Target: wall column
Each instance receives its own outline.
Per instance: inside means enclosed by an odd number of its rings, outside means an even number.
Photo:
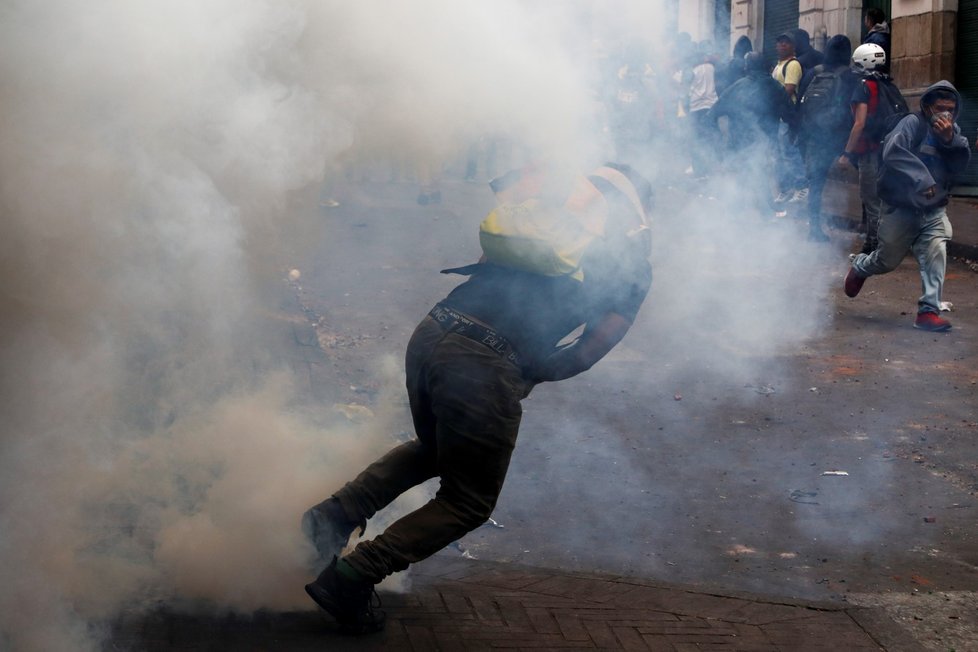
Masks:
[[[933,83],[942,79],[954,81],[958,1],[954,0],[893,0],[891,25],[892,59],[891,71],[899,87],[907,94],[917,94]]]

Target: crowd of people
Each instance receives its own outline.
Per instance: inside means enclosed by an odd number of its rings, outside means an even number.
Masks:
[[[807,217],[809,240],[828,242],[822,203],[831,170],[854,168],[859,180],[864,238],[860,252],[853,254],[844,289],[847,296],[855,297],[867,277],[892,271],[909,252],[919,263],[923,286],[914,327],[930,331],[947,331],[952,325],[939,315],[950,226],[946,212],[952,179],[969,163],[969,146],[955,121],[961,109],[961,96],[949,82],[940,81],[921,95],[919,112],[912,112],[890,74],[890,28],[881,9],[868,9],[864,18],[866,37],[855,49],[846,35],[831,36],[821,52],[812,47],[810,35],[803,29],[791,29],[775,38],[776,61],[773,65],[743,36],[736,43],[731,57],[723,62],[710,42],[694,43],[683,33],[674,41],[670,93],[663,93],[661,78],[651,94],[658,102],[657,122],[676,120],[666,133],[677,134],[686,147],[672,148],[689,152],[686,174],[702,186],[715,174],[734,175],[745,197],[745,207],[773,219],[786,217],[791,206]]]

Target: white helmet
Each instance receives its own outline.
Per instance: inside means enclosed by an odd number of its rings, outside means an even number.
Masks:
[[[853,67],[859,70],[870,72],[883,68],[886,64],[886,56],[885,52],[881,46],[874,44],[868,43],[863,44],[856,48],[852,55],[852,61]]]

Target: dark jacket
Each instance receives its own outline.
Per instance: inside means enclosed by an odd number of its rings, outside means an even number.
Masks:
[[[711,110],[710,119],[714,121],[722,116],[727,116],[730,121],[730,149],[739,150],[765,139],[770,139],[776,136],[778,128],[778,122],[790,107],[788,96],[781,85],[765,70],[747,70],[746,75],[723,92]]]
[[[806,30],[800,28],[796,28],[786,31],[791,36],[795,46],[795,55],[805,72],[824,62],[824,55],[810,46],[810,36]]]
[[[833,70],[841,66],[849,66],[852,53],[851,41],[843,34],[832,36],[827,42],[822,65],[827,69]],[[815,74],[814,68],[808,70],[804,70],[802,79],[799,85],[798,97],[803,97],[808,86]],[[856,82],[854,72],[851,78],[850,93]]]
[[[883,48],[886,55],[887,68],[889,70],[891,41],[891,34],[888,22],[884,22],[874,25],[869,31],[863,41],[864,44],[876,44]]]
[[[927,119],[922,112],[915,112],[904,117],[884,141],[882,153],[883,166],[895,174],[904,182],[891,185],[897,188],[906,188],[905,197],[882,195],[882,199],[888,203],[898,205],[910,204],[919,209],[931,209],[948,204],[949,190],[954,176],[965,170],[970,160],[969,142],[961,133],[960,127],[955,123],[953,138],[949,144],[942,143],[928,126],[921,143],[915,147]],[[951,82],[943,80],[930,87],[921,97],[921,105],[928,105],[928,95],[938,89],[949,90],[957,96],[957,105],[954,117],[956,121],[962,109],[962,98]],[[932,186],[936,186],[936,195],[930,199],[925,199],[922,193]]]
[[[715,78],[716,91],[718,95],[728,88],[739,79],[745,75],[744,56],[753,51],[752,43],[747,36],[741,35],[735,43],[731,58],[725,63],[717,67]]]

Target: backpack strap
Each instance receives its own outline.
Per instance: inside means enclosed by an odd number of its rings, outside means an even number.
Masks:
[[[783,63],[781,70],[781,75],[782,79],[786,79],[786,69],[789,64],[793,61],[798,61],[796,57],[792,57]]]

